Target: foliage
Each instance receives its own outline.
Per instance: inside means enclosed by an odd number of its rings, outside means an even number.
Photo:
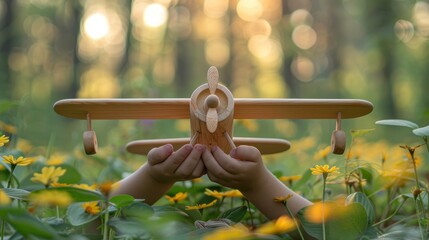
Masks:
[[[375,143],[362,143],[363,137],[371,133],[373,129],[355,130],[351,132],[352,142],[347,153],[338,160],[323,148],[315,154],[315,161],[324,161],[323,164],[312,164],[313,168],[301,169],[304,173],[299,176],[285,176],[283,169],[273,172],[288,186],[314,202],[311,206],[301,209],[295,218],[284,217],[269,222],[258,210],[239,194],[209,181],[205,178],[175,184],[163,199],[153,206],[146,204],[143,199],[136,199],[129,195],[120,195],[107,199],[108,192],[115,186],[107,177],[94,180],[79,168],[78,162],[85,161],[89,169],[98,169],[98,176],[112,176],[113,171],[120,176],[130,171],[122,159],[102,155],[89,158],[79,154],[67,154],[63,156],[52,154],[48,158],[41,155],[28,156],[19,146],[10,143],[7,136],[3,135],[0,155],[6,160],[2,161],[0,202],[1,238],[18,239],[216,239],[361,239],[390,239],[395,238],[426,239],[428,235],[428,197],[427,180],[421,177],[429,173],[423,167],[422,157],[416,153],[420,146],[427,145],[428,127],[419,128],[417,124],[403,120],[381,120],[377,124],[410,127],[415,135],[423,139],[424,143],[415,147],[403,146],[396,148],[403,152],[399,161],[395,161],[395,156],[390,156]],[[380,162],[371,161],[372,144],[379,152]],[[34,176],[45,177],[49,183],[33,181]],[[290,196],[278,200],[287,205]],[[367,148],[358,151],[362,145]]]

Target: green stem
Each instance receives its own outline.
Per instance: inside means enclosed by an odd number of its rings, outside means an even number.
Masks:
[[[7,188],[10,188],[12,183],[13,173],[16,166],[17,165],[11,164],[11,168],[9,178],[8,176]],[[5,224],[5,217],[2,218],[1,229],[1,240],[5,239],[4,238]]]
[[[325,197],[326,179],[328,174],[326,173],[324,173],[323,176],[323,180],[322,197],[322,222],[323,240],[327,239],[326,238],[325,221]]]
[[[4,234],[5,224],[5,219],[3,216],[2,220],[1,229],[1,240],[5,239],[4,238]]]
[[[422,230],[420,215],[421,215],[420,210],[420,209],[417,198],[413,199],[415,200],[416,210],[416,214],[418,222],[421,238],[422,240],[426,239],[424,237],[423,228]]]
[[[56,205],[56,211],[57,219],[61,218],[60,217],[59,211],[59,207],[60,206]]]
[[[421,196],[420,192],[418,195],[414,197],[415,201],[416,210],[418,223],[421,236],[422,239],[424,239],[424,235],[422,227],[421,217],[419,216],[424,215],[425,215],[424,211],[425,211],[423,206],[422,205],[423,201],[421,197]],[[419,180],[418,176],[417,169],[414,156],[414,152],[412,152],[410,151],[415,178],[416,184],[416,190],[419,190],[420,188]],[[421,209],[422,211],[422,212],[420,211]]]
[[[284,201],[284,204],[288,213],[292,218],[296,226],[300,236],[302,240],[306,240],[305,239],[300,229],[300,227],[295,217],[290,210],[287,204],[287,200],[285,203]]]
[[[373,224],[372,226],[375,227],[381,224],[386,222],[396,215],[396,214],[402,207],[406,201],[404,199],[400,204],[395,210],[393,214],[392,214],[388,217],[387,217],[382,220],[378,222]]]
[[[219,215],[221,213],[221,209],[220,209],[224,201],[225,197],[222,197],[220,201],[218,202],[217,207],[217,211]]]
[[[14,170],[16,167],[16,165],[12,164],[11,163],[11,168],[9,178],[8,176],[7,188],[10,188],[12,183],[13,174]]]
[[[247,203],[248,211],[250,216],[252,229],[255,229],[255,226],[252,213],[251,212],[250,204],[248,200],[249,199],[245,199],[246,205]]]
[[[108,203],[107,199],[104,203],[105,209],[104,217],[103,228],[103,240],[107,240],[109,239],[108,232],[109,234],[108,228],[109,230],[108,226],[109,214],[108,207]]]

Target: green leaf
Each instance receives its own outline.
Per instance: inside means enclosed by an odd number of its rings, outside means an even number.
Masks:
[[[361,204],[357,203],[353,203],[347,206],[336,206],[334,215],[327,218],[325,222],[325,229],[326,239],[357,239],[364,234],[367,228],[367,218],[366,213],[364,208]],[[318,239],[323,239],[323,229],[321,223],[316,223],[312,222],[308,219],[306,219],[307,211],[314,206],[309,206],[302,209],[298,212],[298,217],[300,220],[305,231],[310,235]]]
[[[20,105],[18,101],[17,101],[4,100],[0,101],[0,114],[9,110]]]
[[[3,191],[11,198],[22,200],[28,199],[27,198],[30,193],[29,191],[21,189],[13,188],[3,188]]]
[[[62,191],[66,192],[72,197],[73,201],[78,202],[85,202],[105,200],[105,197],[100,193],[96,191],[88,190],[79,188],[71,187],[53,187],[55,188],[44,189],[31,192],[35,194],[45,191]]]
[[[65,174],[64,175],[60,177],[61,183],[64,183],[73,184],[81,182],[82,177],[80,173],[72,166],[65,164],[63,164],[58,166],[66,170]]]
[[[76,226],[80,226],[85,224],[91,222],[99,217],[100,214],[93,215],[86,212],[82,206],[82,203],[74,203],[68,206],[66,215],[71,225]]]
[[[135,198],[131,196],[126,194],[121,194],[123,195],[118,195],[111,198],[110,199],[109,201],[114,204],[115,204],[117,208],[121,208],[129,205],[134,202]]]
[[[31,239],[37,237],[43,239],[61,239],[61,237],[56,233],[55,229],[47,224],[45,224],[26,212],[17,213],[15,210],[14,213],[10,213],[6,215],[6,220],[13,228],[27,239]]]
[[[165,205],[167,206],[153,206],[152,208],[154,209],[155,213],[155,215],[159,217],[163,217],[167,216],[171,218],[176,216],[177,217],[183,217],[190,218],[190,216],[181,210],[177,208],[171,206]]]
[[[346,199],[346,205],[349,205],[353,203],[357,203],[361,204],[364,208],[366,212],[368,220],[368,222],[367,222],[369,226],[373,224],[375,219],[375,213],[374,208],[371,202],[365,194],[361,192],[357,192],[350,194]]]
[[[122,214],[126,217],[146,218],[152,216],[154,213],[154,209],[149,205],[145,203],[135,201],[129,205],[122,208]]]
[[[148,236],[149,238],[149,234],[142,222],[129,220],[128,219],[112,218],[111,220],[110,218],[108,225],[116,232],[118,236],[140,237],[140,239],[147,239]]]
[[[292,190],[296,190],[300,188],[305,184],[307,184],[311,177],[313,176],[310,169],[307,169],[299,180],[293,184],[292,188],[294,189]]]
[[[429,125],[421,128],[418,128],[411,131],[416,135],[421,137],[425,137],[429,136]]]
[[[395,119],[390,119],[386,120],[380,120],[375,123],[376,124],[384,125],[397,126],[407,127],[410,128],[415,129],[419,127],[418,125],[412,122],[407,120]]]
[[[245,206],[240,206],[228,210],[224,212],[223,213],[220,217],[221,218],[226,218],[232,221],[237,223],[241,221],[247,212],[247,207]]]

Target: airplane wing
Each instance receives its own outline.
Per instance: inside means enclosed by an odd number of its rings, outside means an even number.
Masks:
[[[66,99],[58,101],[54,105],[54,111],[63,116],[76,119],[87,119],[87,113],[90,113],[91,119],[180,119],[189,118],[190,110],[190,99],[184,98],[141,98],[117,99],[114,98],[110,99]]]
[[[281,152],[286,151],[290,148],[290,143],[287,141],[282,139],[266,138],[254,138],[234,137],[233,140],[236,146],[244,145],[248,145],[253,146],[257,148],[261,151],[261,154],[272,154]],[[174,149],[174,150],[178,150],[182,145],[190,143],[190,138],[173,138],[171,139],[165,139],[143,140],[138,140],[130,142],[126,146],[127,151],[135,154],[146,155],[152,148],[159,147],[166,144],[172,144]]]
[[[297,99],[249,98],[234,98],[234,119],[336,119],[340,111],[341,113],[341,118],[354,118],[366,115],[373,110],[373,105],[369,102],[364,100],[356,99]]]
[[[294,99],[236,98],[234,101],[234,119],[336,119],[339,111],[341,114],[341,118],[353,118],[363,116],[371,112],[373,108],[372,104],[368,101],[357,99]],[[89,112],[92,119],[185,119],[189,118],[190,112],[190,99],[186,98],[135,98],[133,99],[66,99],[58,101],[54,105],[54,111],[63,116],[76,119],[86,119]]]

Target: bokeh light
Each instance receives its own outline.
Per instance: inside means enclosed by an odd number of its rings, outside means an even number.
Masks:
[[[397,21],[396,22],[394,26],[395,32],[395,33],[398,39],[404,42],[408,42],[413,38],[414,34],[414,28],[413,24],[409,21],[401,19]]]
[[[210,39],[206,41],[205,48],[205,55],[207,63],[208,63],[215,66],[221,67],[227,64],[230,56],[230,50],[228,41],[224,38],[218,38],[214,39]]]
[[[424,37],[429,37],[429,4],[425,2],[421,1],[417,1],[414,7],[413,16],[416,27],[418,34],[419,34]]]
[[[313,23],[313,17],[309,11],[305,9],[298,9],[294,11],[293,11],[290,16],[290,21],[291,25],[295,27],[301,25],[307,25],[311,26]]]
[[[78,93],[78,98],[111,98],[118,97],[120,90],[119,83],[114,75],[106,70],[94,68],[85,72],[82,76],[80,80],[80,84],[81,86]]]
[[[110,27],[109,23],[106,17],[103,13],[97,12],[96,12],[87,17],[84,21],[84,31],[86,35],[92,39],[97,40],[107,36],[108,32],[109,34]]]
[[[204,0],[203,7],[204,14],[209,17],[214,18],[219,18],[223,17],[226,13],[228,9],[229,4],[229,0]]]
[[[263,12],[263,7],[262,3],[258,0],[240,0],[237,4],[236,11],[237,9],[237,14],[242,20],[249,21],[254,21],[261,17],[261,16]]]
[[[315,73],[315,68],[314,64],[309,58],[302,56],[297,56],[293,61],[291,67],[292,72],[297,79],[304,82],[308,82],[312,80]]]
[[[167,10],[165,6],[159,3],[152,3],[147,6],[144,10],[143,20],[145,25],[154,28],[159,27],[165,24],[167,20],[168,16],[168,14]]]
[[[313,47],[317,40],[317,35],[314,29],[309,26],[305,25],[298,25],[293,31],[292,35],[292,39],[295,45],[300,48],[306,50],[312,47]]]
[[[272,28],[268,21],[260,19],[261,20],[254,21],[246,24],[243,30],[246,37],[249,38],[256,35],[266,36],[268,37],[270,36],[272,32]]]

